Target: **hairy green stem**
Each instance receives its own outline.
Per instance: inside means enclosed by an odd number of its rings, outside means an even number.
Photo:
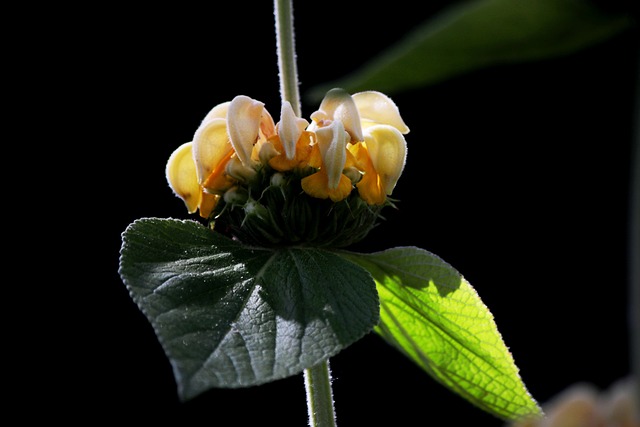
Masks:
[[[307,398],[307,403],[310,427],[335,427],[336,423],[335,412],[333,404],[333,398],[331,384],[331,375],[328,361],[325,361],[313,367],[305,370],[304,375]]]
[[[281,102],[288,101],[291,105],[296,115],[301,117],[301,106],[298,85],[298,79],[295,49],[292,0],[274,0],[275,29],[277,42],[277,51]],[[309,423],[309,427],[336,427],[336,422],[328,360],[304,371],[304,375]]]
[[[297,64],[296,63],[294,33],[292,0],[274,0],[275,27],[277,42],[277,50],[281,100],[290,102],[297,116],[301,116],[301,110],[298,86]]]

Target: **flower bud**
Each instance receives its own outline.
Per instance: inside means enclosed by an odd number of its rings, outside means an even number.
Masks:
[[[225,203],[233,205],[245,205],[248,199],[248,193],[246,189],[240,186],[234,186],[225,192],[223,198]]]

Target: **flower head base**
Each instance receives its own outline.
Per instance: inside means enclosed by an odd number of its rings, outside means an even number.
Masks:
[[[296,116],[288,102],[283,103],[277,125],[262,103],[242,95],[213,108],[195,132],[193,141],[182,145],[170,156],[166,169],[167,180],[174,193],[183,200],[190,214],[197,212],[218,230],[248,243],[262,245],[306,245],[343,247],[360,240],[376,225],[382,208],[391,204],[390,196],[404,168],[406,157],[406,142],[403,135],[409,132],[395,104],[384,94],[372,91],[351,95],[340,89],[333,89],[327,93],[318,110],[311,115],[312,123]]]

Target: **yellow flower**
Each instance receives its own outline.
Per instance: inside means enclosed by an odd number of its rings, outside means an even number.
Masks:
[[[194,134],[193,141],[183,144],[171,155],[166,167],[166,176],[170,186],[176,195],[183,199],[189,212],[193,213],[199,208],[201,217],[208,218],[220,199],[221,195],[238,181],[246,181],[253,176],[262,143],[275,134],[275,126],[271,117],[262,103],[241,95],[228,102],[217,105],[207,114]]]
[[[196,172],[196,166],[193,159],[192,146],[192,142],[188,142],[183,144],[171,154],[166,167],[166,175],[170,186],[176,195],[183,199],[189,213],[193,213],[200,208],[201,212],[205,211],[209,212],[217,202],[219,196],[203,192],[198,180]]]
[[[406,157],[406,142],[403,135],[409,131],[392,100],[380,92],[370,91],[350,95],[342,89],[333,89],[327,93],[318,110],[311,115],[311,122],[296,116],[289,102],[282,102],[279,121],[276,125],[263,103],[243,95],[215,106],[205,117],[196,131],[192,141],[181,145],[171,155],[166,166],[166,177],[173,192],[182,199],[190,213],[198,211],[201,217],[223,224],[224,229],[238,238],[260,244],[306,243],[320,245],[345,245],[361,239],[377,221],[380,209],[385,206],[404,168]]]
[[[277,135],[269,139],[274,149],[273,154],[268,160],[268,164],[279,172],[285,172],[296,168],[301,169],[307,165],[313,144],[315,144],[315,134],[305,130],[309,123],[306,120],[296,117],[289,102],[285,101],[282,106],[281,115],[281,119],[276,126],[277,128]]]
[[[316,146],[320,154],[320,161],[311,162],[312,166],[319,166],[319,171],[302,179],[301,184],[304,191],[311,196],[322,199],[329,198],[334,202],[345,199],[350,193],[352,189],[352,181],[342,172],[345,168],[347,157],[346,142],[347,138],[347,134],[341,121],[335,121],[330,124],[316,130],[317,142]],[[318,159],[317,155],[313,158]]]
[[[361,179],[355,184],[361,197],[370,205],[381,205],[385,203],[386,197],[391,194],[404,168],[406,160],[406,141],[403,135],[408,133],[409,129],[401,118],[397,107],[390,98],[380,92],[370,91],[357,93],[352,96],[341,89],[333,89],[327,93],[318,110],[311,115],[313,122],[308,129],[319,133],[324,128],[336,122],[342,123],[346,137],[332,135],[331,143],[346,147],[356,160],[356,166],[362,173]],[[315,179],[303,186],[306,192],[315,197],[336,192],[345,168],[343,157],[335,155],[340,150],[323,150],[323,164],[328,180]]]

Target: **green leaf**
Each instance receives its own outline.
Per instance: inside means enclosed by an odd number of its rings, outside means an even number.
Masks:
[[[312,88],[307,95],[310,102],[318,102],[330,88],[340,87],[352,93],[365,90],[377,90],[388,94],[436,83],[471,71],[496,65],[543,59],[567,54],[600,42],[630,27],[633,21],[629,15],[603,13],[587,0],[479,0],[463,2],[426,21],[411,32],[403,39],[343,78]]]
[[[379,305],[374,282],[366,271],[328,251],[316,249],[290,249],[270,250],[243,246],[193,221],[148,218],[135,221],[123,233],[119,272],[133,299],[151,323],[173,367],[180,397],[185,401],[212,387],[242,387],[255,385],[294,375],[327,359],[370,332],[379,320]]]
[[[438,381],[479,407],[503,419],[511,420],[540,413],[540,408],[524,386],[512,357],[504,343],[490,312],[470,284],[453,268],[438,257],[422,249],[411,247],[403,247],[370,254],[359,254],[348,252],[341,255],[368,270],[376,282],[380,300],[380,324],[374,329],[379,335],[402,352]]]

